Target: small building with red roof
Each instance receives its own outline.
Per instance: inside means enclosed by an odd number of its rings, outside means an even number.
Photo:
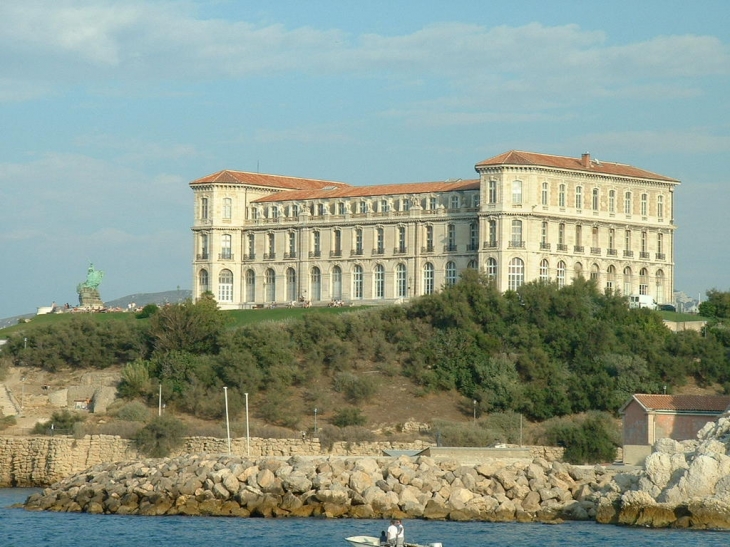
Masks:
[[[669,438],[679,441],[694,439],[699,431],[709,422],[713,422],[730,407],[730,396],[720,395],[674,395],[652,394],[635,394],[619,411],[623,419],[624,464],[640,465],[651,452],[651,448],[658,439]]]

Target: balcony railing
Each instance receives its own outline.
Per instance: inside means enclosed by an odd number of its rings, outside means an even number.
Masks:
[[[491,240],[489,241],[485,241],[483,244],[483,248],[486,249],[490,249],[497,248],[499,243],[495,240]]]
[[[330,258],[338,258],[342,256],[342,252],[341,249],[337,249],[335,250],[331,250],[329,254]]]
[[[243,260],[246,261],[251,261],[255,260],[256,256],[256,254],[254,253],[243,254]]]
[[[508,248],[524,248],[525,246],[525,242],[523,241],[513,240],[508,242]]]
[[[382,247],[378,248],[376,248],[372,250],[372,255],[384,255],[384,248]]]
[[[607,249],[607,256],[616,256],[617,254],[617,250],[612,248],[608,248],[610,249]]]
[[[234,255],[230,251],[226,252],[225,251],[220,253],[219,252],[218,259],[221,260],[232,260],[234,259]]]
[[[591,247],[590,249],[590,253],[593,255],[597,255],[600,256],[601,254],[601,248],[595,247]]]
[[[351,249],[351,251],[350,255],[353,256],[361,256],[364,254],[362,248],[358,248],[360,249]]]
[[[468,243],[466,248],[467,252],[474,252],[478,250],[478,243]]]
[[[264,253],[264,260],[275,260],[276,258],[276,253],[274,252],[270,253]]]
[[[400,254],[406,254],[407,250],[407,247],[404,245],[400,245],[402,246],[395,247],[392,253],[397,255]]]
[[[540,249],[543,250],[547,250],[547,251],[551,250],[551,244],[546,242],[541,242],[540,245]]]
[[[574,253],[584,253],[584,246],[580,245],[574,245]]]
[[[650,257],[650,253],[645,251],[641,251],[639,254],[639,255],[641,259],[649,259]]]
[[[317,251],[309,251],[308,255],[310,259],[311,258],[320,258],[321,256],[321,251],[319,250],[315,250]]]
[[[457,245],[455,244],[446,244],[448,245],[444,245],[444,252],[456,252],[457,250]]]
[[[657,261],[658,260],[665,260],[666,258],[665,253],[656,253],[655,257]]]
[[[204,252],[196,255],[197,260],[208,260],[209,256],[208,252]]]
[[[634,254],[632,250],[624,250],[623,253],[623,257],[628,258],[634,257],[633,256]]]
[[[290,251],[292,252],[285,252],[284,254],[284,258],[287,259],[296,259],[297,257],[297,253],[294,251]]]
[[[421,248],[421,252],[424,253],[433,253],[434,251],[434,246],[433,244],[429,244],[429,245],[424,246]]]
[[[563,244],[559,243],[557,245],[557,251],[567,252],[568,248],[567,244]]]

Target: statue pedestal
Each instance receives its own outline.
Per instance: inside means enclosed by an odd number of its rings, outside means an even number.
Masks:
[[[98,289],[87,287],[81,287],[79,290],[79,303],[81,308],[96,309],[104,308],[104,304],[100,297]]]

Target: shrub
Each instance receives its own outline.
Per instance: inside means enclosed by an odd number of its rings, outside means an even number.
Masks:
[[[331,425],[326,425],[318,430],[317,437],[320,441],[320,445],[326,450],[330,450],[335,442],[350,442],[348,443],[373,441],[375,437],[373,432],[363,427],[357,426],[338,427]]]
[[[332,424],[338,427],[343,428],[350,426],[362,426],[367,422],[366,417],[362,413],[360,409],[355,407],[344,407],[338,411],[332,420]]]
[[[150,416],[150,412],[147,406],[141,402],[137,401],[131,401],[119,409],[117,416],[120,420],[136,422],[146,422]]]
[[[165,415],[155,418],[138,432],[135,437],[138,449],[143,453],[152,457],[165,457],[169,455],[173,449],[177,448],[182,445],[184,439],[185,427],[183,423],[175,417],[168,415]]]
[[[136,314],[136,318],[141,319],[148,318],[158,312],[159,308],[156,304],[152,303],[144,306],[141,311]]]
[[[338,392],[343,393],[349,402],[356,404],[369,399],[373,397],[377,391],[376,383],[371,377],[365,376],[360,376],[347,372],[343,372],[336,375],[334,379],[334,389]]]
[[[616,425],[608,414],[597,412],[592,412],[583,417],[570,421],[565,419],[557,420],[546,426],[544,435],[548,444],[564,447],[563,461],[574,464],[587,464],[609,462],[613,462],[616,457],[619,433]]]
[[[69,435],[73,433],[75,424],[85,421],[85,416],[79,414],[73,413],[66,409],[53,413],[50,421],[36,423],[32,431],[33,434],[42,434],[46,435],[63,434]]]
[[[0,431],[12,426],[16,425],[16,420],[15,416],[4,416],[0,410]]]

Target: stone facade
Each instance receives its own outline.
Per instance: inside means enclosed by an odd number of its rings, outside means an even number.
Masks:
[[[630,166],[591,159],[588,154],[575,158],[512,151],[475,165],[478,179],[363,187],[354,187],[341,183],[225,170],[190,183],[195,198],[193,284],[195,298],[210,290],[224,310],[276,304],[313,305],[336,301],[359,303],[397,302],[432,292],[455,281],[463,270],[474,267],[492,277],[500,290],[513,289],[526,282],[540,279],[568,283],[578,275],[596,279],[601,288],[608,287],[626,294],[651,294],[658,303],[671,302],[674,279],[674,188],[679,181]]]

